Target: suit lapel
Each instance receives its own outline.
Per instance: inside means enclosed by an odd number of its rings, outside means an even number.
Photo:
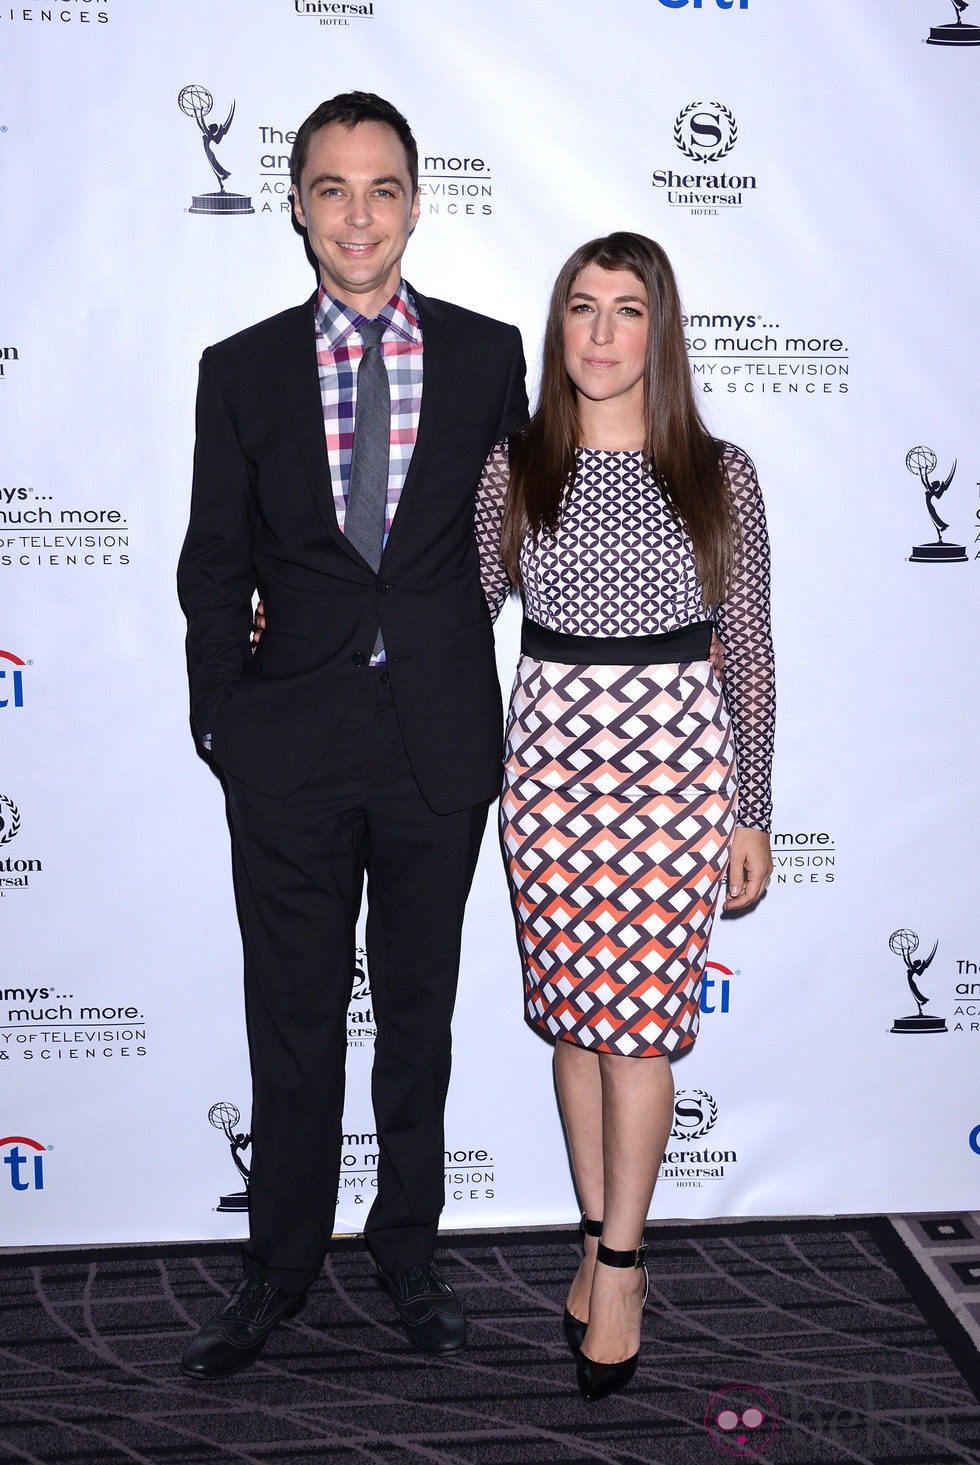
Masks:
[[[361,562],[341,532],[337,521],[326,441],[317,361],[314,313],[316,298],[316,293],[288,319],[283,335],[277,364],[279,388],[284,405],[284,420],[292,427],[314,508],[330,538]]]
[[[417,500],[431,452],[446,427],[446,404],[454,399],[452,392],[455,330],[438,303],[430,301],[408,286],[417,307],[423,335],[423,388],[417,437],[411,460],[384,552],[387,556],[393,544],[397,545],[410,527],[410,513]]]

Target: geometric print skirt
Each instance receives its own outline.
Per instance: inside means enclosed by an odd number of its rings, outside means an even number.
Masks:
[[[527,1021],[544,1035],[600,1052],[636,1057],[677,1054],[695,1042],[707,945],[726,866],[735,817],[736,787],[732,736],[725,702],[710,662],[702,660],[651,665],[573,665],[524,655],[520,659],[509,712],[500,818],[502,839],[522,957]]]

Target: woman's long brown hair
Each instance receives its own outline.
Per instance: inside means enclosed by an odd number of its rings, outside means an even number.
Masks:
[[[644,469],[659,485],[672,514],[690,536],[707,609],[723,599],[739,549],[738,527],[734,521],[722,463],[723,444],[709,434],[698,413],[686,350],[679,296],[671,265],[661,246],[642,235],[618,231],[580,246],[563,266],[553,290],[545,334],[541,385],[537,410],[513,449],[510,482],[502,533],[502,559],[514,584],[520,584],[519,550],[528,531],[536,544],[540,535],[557,530],[564,501],[575,477],[575,456],[580,438],[576,393],[564,366],[563,328],[568,300],[580,272],[593,263],[604,269],[630,271],[645,287],[650,312],[645,382]]]

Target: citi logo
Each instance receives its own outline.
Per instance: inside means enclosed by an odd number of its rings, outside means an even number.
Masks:
[[[690,5],[694,10],[711,9],[712,0],[659,0],[660,4],[671,9],[681,9]],[[749,0],[713,0],[714,7],[723,10],[736,10],[744,11],[749,8]]]
[[[16,1192],[39,1191],[44,1189],[44,1173],[43,1160],[47,1147],[34,1140],[21,1136],[8,1136],[0,1140],[0,1151],[10,1147],[9,1153],[3,1155],[3,1163],[11,1188]]]
[[[0,710],[10,707],[22,708],[24,704],[23,679],[23,667],[28,664],[11,652],[0,650]]]
[[[708,960],[702,983],[700,1002],[700,1012],[710,1014],[716,1012],[727,1014],[730,1009],[730,994],[731,980],[737,973],[719,963]]]

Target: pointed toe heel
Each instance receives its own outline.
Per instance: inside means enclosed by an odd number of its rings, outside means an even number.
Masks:
[[[610,1364],[592,1360],[580,1351],[577,1357],[577,1381],[580,1392],[585,1402],[596,1402],[621,1390],[629,1384],[635,1375],[639,1358],[639,1352],[622,1361]]]
[[[638,1367],[639,1351],[626,1359],[611,1363],[594,1360],[581,1351],[581,1342],[576,1355],[576,1377],[579,1390],[585,1402],[596,1402],[623,1389],[632,1381]],[[649,1291],[649,1276],[645,1268],[647,1249],[644,1244],[632,1251],[620,1251],[605,1247],[600,1240],[597,1251],[597,1261],[605,1265],[619,1268],[642,1269],[644,1274],[644,1286],[640,1306],[641,1312],[646,1303]],[[570,1334],[566,1325],[566,1338]]]

